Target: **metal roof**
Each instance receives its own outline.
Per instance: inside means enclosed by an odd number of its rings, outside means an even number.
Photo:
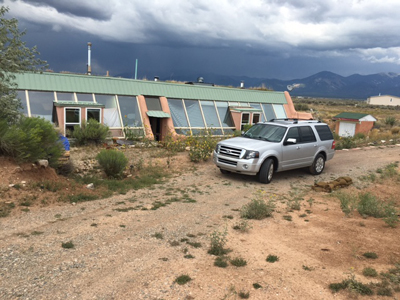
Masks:
[[[147,111],[147,113],[146,113],[149,117],[164,118],[168,118],[172,117],[167,113],[162,111]]]
[[[348,119],[359,120],[366,116],[368,116],[368,114],[359,113],[347,112],[343,112],[333,117],[333,119]]]
[[[15,74],[19,90],[53,91],[120,95],[131,95],[163,96],[169,98],[206,100],[259,103],[287,104],[287,101],[283,92],[266,91],[221,87],[194,85],[189,85],[185,84],[138,80],[112,77],[83,75],[45,72],[43,73],[29,73]]]

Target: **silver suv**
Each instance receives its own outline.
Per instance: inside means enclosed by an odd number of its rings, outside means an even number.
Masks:
[[[223,174],[232,172],[250,175],[258,175],[260,182],[265,183],[270,183],[274,173],[298,168],[309,167],[310,172],[314,175],[320,175],[324,169],[326,161],[333,158],[335,151],[335,142],[331,131],[327,124],[314,120],[282,119],[274,119],[267,122],[258,123],[253,126],[240,137],[231,138],[218,143],[213,154],[213,161]]]

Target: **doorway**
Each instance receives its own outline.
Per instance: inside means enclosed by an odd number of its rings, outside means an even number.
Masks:
[[[155,141],[161,141],[161,119],[159,118],[153,117],[149,117],[150,124],[151,128],[154,138]]]

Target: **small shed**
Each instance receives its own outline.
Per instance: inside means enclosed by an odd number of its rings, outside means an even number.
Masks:
[[[336,121],[335,131],[339,136],[344,137],[352,137],[358,133],[368,134],[371,129],[373,128],[374,124],[377,120],[372,116],[367,114],[359,113],[347,112],[343,112],[333,117],[333,120]]]

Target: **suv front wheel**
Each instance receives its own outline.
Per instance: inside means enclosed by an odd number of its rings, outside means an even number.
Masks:
[[[267,184],[271,182],[273,176],[274,170],[274,163],[273,159],[269,158],[265,160],[265,161],[262,165],[259,172],[259,180],[261,183],[265,183]]]
[[[315,159],[312,165],[311,165],[309,169],[311,174],[316,175],[317,175],[321,174],[324,169],[325,165],[325,158],[322,154],[318,154]]]

